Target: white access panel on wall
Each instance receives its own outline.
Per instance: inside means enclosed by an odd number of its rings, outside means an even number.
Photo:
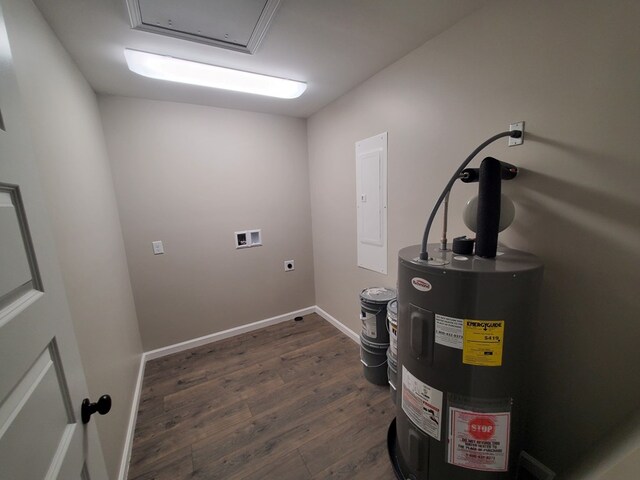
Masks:
[[[387,132],[356,142],[355,146],[356,162],[356,191],[357,213],[357,256],[358,266],[381,273],[387,274]]]

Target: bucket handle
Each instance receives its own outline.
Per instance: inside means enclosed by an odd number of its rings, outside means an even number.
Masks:
[[[368,365],[364,360],[362,356],[362,349],[360,352],[360,360],[362,364],[366,367],[371,368],[376,368],[380,367],[384,365],[388,362],[387,357],[381,364],[377,365]]]
[[[386,364],[387,362],[387,360],[384,360],[383,363],[382,363],[378,365],[368,365],[361,357],[361,360],[360,360],[363,365],[369,368],[377,368],[382,366]]]

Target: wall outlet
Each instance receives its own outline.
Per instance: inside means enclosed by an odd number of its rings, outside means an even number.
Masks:
[[[508,146],[515,146],[523,144],[524,138],[524,121],[520,121],[522,122],[518,122],[510,124],[510,126],[509,131],[518,130],[522,131],[522,136],[519,138],[508,137]]]
[[[295,269],[295,265],[294,260],[288,260],[284,262],[284,268],[285,272],[289,271],[293,271]]]

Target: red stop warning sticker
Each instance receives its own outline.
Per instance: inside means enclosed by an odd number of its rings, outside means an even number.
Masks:
[[[469,421],[468,426],[469,433],[472,437],[476,439],[485,441],[490,440],[493,436],[495,432],[495,422],[490,416],[484,415],[482,416],[476,416]]]
[[[510,412],[497,412],[487,413],[475,412],[451,407],[449,413],[448,462],[461,467],[484,471],[508,471],[510,422]]]

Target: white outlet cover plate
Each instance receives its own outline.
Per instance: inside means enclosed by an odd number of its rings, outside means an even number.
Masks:
[[[524,131],[525,133],[524,126],[525,121],[520,121],[522,122],[518,122],[510,124],[509,132],[510,131],[518,130],[522,131],[522,136],[519,138],[508,137],[508,146],[515,146],[523,144],[524,138]]]
[[[292,271],[295,269],[295,265],[294,260],[287,260],[289,261],[284,261],[284,267],[285,271]]]

